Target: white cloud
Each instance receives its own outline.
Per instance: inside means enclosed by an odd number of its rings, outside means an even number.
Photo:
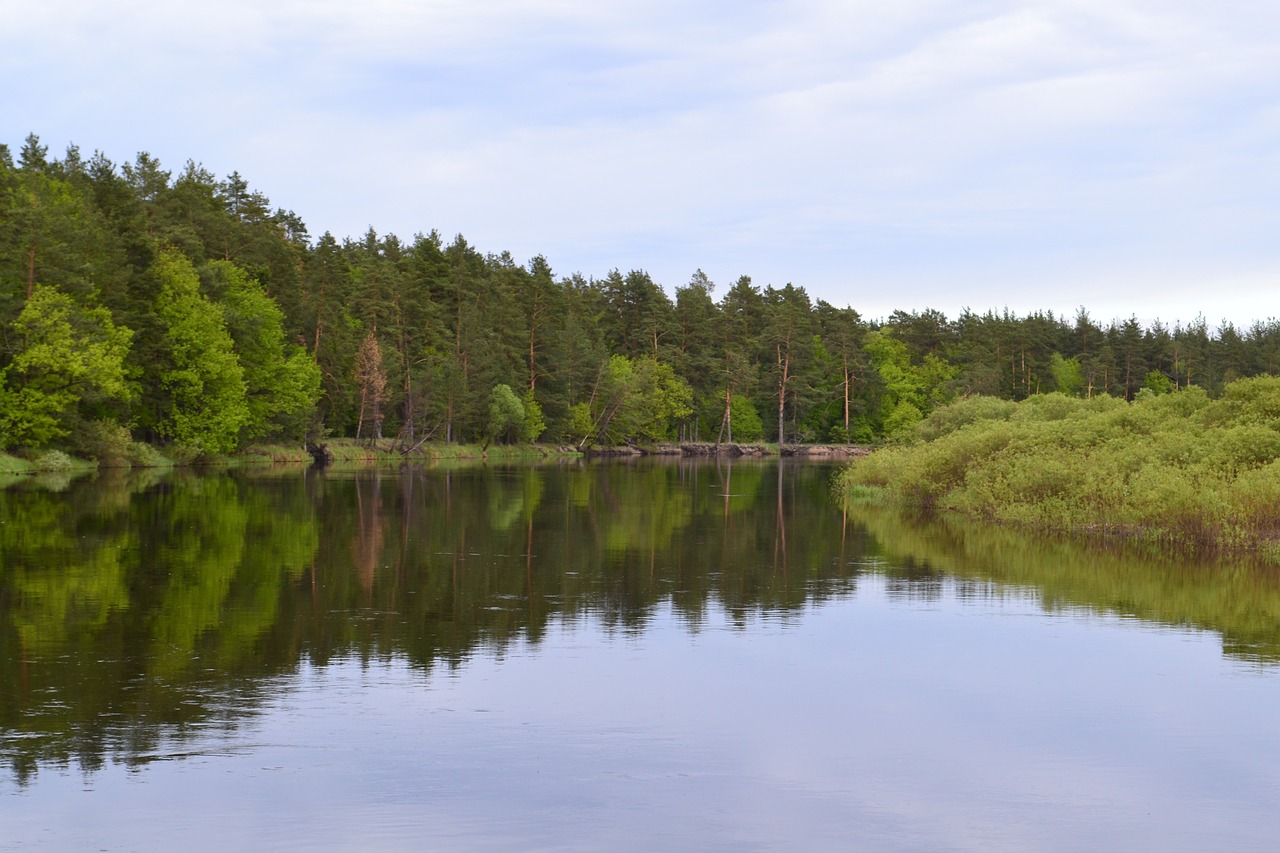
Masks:
[[[890,298],[895,307],[1053,307],[1069,313],[1092,298],[1141,314],[1175,279],[1191,301],[1198,283],[1215,287],[1214,303],[1267,314],[1258,282],[1275,280],[1280,146],[1280,10],[1234,0],[1208,6],[1188,0],[954,0],[745,2],[381,1],[356,5],[327,0],[97,3],[51,0],[12,8],[0,36],[0,74],[23,83],[0,92],[0,140],[15,146],[32,129],[56,147],[72,140],[123,160],[146,148],[175,170],[190,157],[221,173],[237,169],[277,202],[296,209],[316,232],[459,230],[483,250],[544,253],[561,272],[642,266],[673,286],[699,265],[725,283],[746,272],[762,283],[792,280],[835,302]]]

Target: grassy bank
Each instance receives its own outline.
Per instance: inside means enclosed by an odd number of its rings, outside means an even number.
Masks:
[[[340,439],[325,442],[324,446],[331,455],[334,464],[369,464],[461,460],[538,459],[553,456],[565,456],[578,454],[549,445],[523,444],[504,445],[456,444],[423,444],[409,452],[402,452],[393,441],[373,442]],[[312,461],[303,451],[307,462]]]
[[[1083,400],[1052,393],[1016,403],[975,396],[934,412],[908,439],[853,462],[840,478],[839,487],[850,497],[876,488],[886,500],[901,507],[958,512],[971,517],[1049,530],[1114,534],[1182,546],[1261,551],[1280,560],[1280,378],[1264,377],[1230,383],[1215,401],[1197,387],[1162,395],[1144,394],[1132,403],[1106,397]]]
[[[72,479],[94,472],[98,467],[98,462],[72,457],[60,451],[50,450],[22,456],[0,452],[0,488],[21,482],[39,480],[41,485],[57,489],[64,488]]]
[[[149,469],[242,467],[311,465],[315,460],[304,447],[295,445],[253,445],[234,455],[207,455],[172,446],[159,449],[149,445],[126,440],[104,447],[101,457],[88,459],[73,457],[59,451],[49,451],[20,455],[0,453],[0,487],[38,475],[53,474],[72,477],[102,469]],[[460,460],[529,460],[580,455],[574,451],[549,445],[515,445],[423,444],[410,453],[401,452],[392,441],[374,442],[336,439],[324,443],[334,465],[343,466],[394,465]]]

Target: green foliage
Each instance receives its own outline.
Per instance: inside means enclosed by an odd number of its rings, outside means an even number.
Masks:
[[[1010,418],[1015,421],[1056,421],[1070,418],[1087,416],[1091,413],[1125,408],[1122,400],[1105,396],[1082,401],[1059,392],[1052,392],[1047,394],[1035,395],[1019,403]]]
[[[692,415],[693,392],[687,382],[677,375],[671,365],[646,356],[635,360],[633,375],[634,387],[630,390],[635,401],[630,413],[634,435],[653,441],[665,440],[671,436],[673,423]]]
[[[543,435],[547,428],[543,415],[543,410],[536,398],[532,389],[526,391],[521,401],[524,413],[523,434],[523,440],[530,443],[535,442]]]
[[[480,442],[487,434],[491,388],[535,389],[543,429],[526,404],[526,438],[618,441],[755,439],[753,424],[734,422],[729,400],[751,399],[768,435],[782,441],[906,441],[929,432],[929,414],[959,395],[1021,400],[1056,391],[1068,397],[1131,399],[1199,386],[1214,398],[1238,379],[1280,373],[1280,320],[1211,329],[1201,318],[1187,325],[1142,327],[1135,318],[1100,325],[1082,309],[1074,318],[965,311],[953,321],[935,310],[899,311],[870,328],[852,308],[831,306],[791,284],[761,288],[743,275],[716,300],[716,286],[700,270],[671,298],[644,270],[556,278],[542,255],[521,266],[506,252],[483,253],[459,235],[448,245],[434,230],[405,243],[393,234],[311,238],[297,213],[276,208],[236,172],[220,179],[195,162],[174,173],[145,152],[119,168],[100,153],[86,161],[73,146],[58,160],[32,135],[18,158],[0,158],[0,446],[65,446],[86,420],[124,424],[149,441],[191,443],[183,455],[199,455],[262,439],[291,443],[322,431],[335,436],[394,434],[403,447],[433,436],[448,442]],[[174,287],[192,268],[200,273],[199,299]],[[81,374],[79,364],[114,358],[121,345],[128,351],[121,370],[98,364]],[[626,357],[630,375],[610,359]]]
[[[100,403],[128,398],[124,364],[132,332],[115,326],[106,309],[79,307],[70,296],[44,285],[36,285],[13,326],[16,350],[13,360],[0,374],[0,437],[4,446],[21,445],[39,448],[68,435],[80,417],[80,412]]]
[[[731,403],[731,411],[734,441],[740,443],[752,443],[760,441],[763,437],[763,425],[761,417],[750,399],[744,395],[735,395]]]
[[[155,367],[155,378],[164,395],[158,427],[159,435],[199,453],[230,453],[239,446],[242,432],[252,422],[243,370],[235,354],[234,343],[228,332],[221,309],[200,294],[198,276],[188,260],[169,251],[158,259],[153,268],[159,284],[154,309],[163,329],[161,340],[162,362]]]
[[[596,427],[589,403],[581,402],[572,406],[569,411],[565,431],[567,436],[573,443],[581,445],[588,442],[596,434]]]
[[[913,359],[907,345],[887,329],[866,334],[865,350],[884,387],[879,409],[884,435],[891,436],[904,433],[916,424],[937,405],[946,402],[951,396],[949,383],[957,374],[957,370],[934,353],[928,353],[917,361]]]
[[[923,441],[931,441],[974,423],[982,421],[1007,421],[1018,408],[1017,403],[983,395],[974,395],[936,409],[918,425],[917,436]]]
[[[646,355],[634,359],[615,354],[602,367],[593,398],[584,409],[576,407],[570,411],[569,434],[583,436],[584,440],[616,445],[638,440],[660,441],[670,436],[673,423],[692,414],[692,389],[674,371],[671,366]]]
[[[101,468],[159,468],[170,467],[172,463],[151,446],[134,440],[127,428],[115,422],[103,420],[93,420],[80,423],[68,441],[77,454],[96,461]]]
[[[174,468],[175,461],[151,445],[134,441],[130,447],[129,461],[132,468],[157,469]]]
[[[1106,531],[1187,545],[1239,546],[1280,540],[1280,513],[1276,487],[1269,478],[1280,470],[1280,379],[1260,378],[1229,384],[1220,401],[1213,401],[1198,387],[1165,394],[1140,394],[1132,404],[1107,396],[1086,400],[1053,394],[1030,397],[1008,415],[990,406],[991,418],[962,418],[964,408],[989,408],[987,403],[964,403],[938,412],[938,423],[921,426],[921,443],[884,449],[852,464],[841,477],[844,489],[878,485],[904,505],[954,510],[981,518],[1058,530]],[[961,424],[951,430],[941,427],[947,420]]]
[[[78,468],[86,467],[83,463],[79,464],[64,452],[57,450],[46,450],[32,457],[31,461],[33,470],[38,472],[57,473],[66,473]]]
[[[275,437],[302,439],[310,422],[311,413],[320,396],[321,386],[320,369],[301,346],[285,343],[284,314],[258,282],[229,261],[213,261],[205,271],[216,300],[222,306],[227,328],[244,374],[249,415],[242,434],[243,442]]]
[[[525,427],[525,409],[520,399],[508,385],[500,384],[492,389],[489,407],[488,436],[490,440],[509,442],[523,436]]]
[[[113,422],[96,420],[85,422],[79,426],[72,437],[72,445],[78,453],[97,460],[102,467],[130,467],[130,461],[132,438],[127,428]]]
[[[885,434],[889,436],[904,434],[923,419],[923,414],[917,406],[908,400],[904,399],[899,399],[883,412],[883,426]]]
[[[1052,376],[1055,390],[1070,396],[1080,396],[1086,387],[1084,371],[1078,358],[1074,357],[1068,359],[1063,357],[1060,353],[1054,352],[1051,357],[1049,370]]]
[[[1143,382],[1143,389],[1158,394],[1167,394],[1176,390],[1176,386],[1172,380],[1163,373],[1159,371],[1154,370],[1147,373]]]
[[[4,453],[0,453],[0,478],[11,477],[29,474],[32,472],[32,467],[29,461]]]

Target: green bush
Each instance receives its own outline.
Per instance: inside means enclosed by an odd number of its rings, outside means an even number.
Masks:
[[[974,395],[936,409],[927,416],[917,427],[917,438],[924,441],[932,441],[974,423],[982,421],[1007,421],[1018,408],[1018,404],[1012,401],[984,395]]]
[[[1032,397],[1016,405],[974,398],[935,411],[917,430],[915,443],[890,446],[853,462],[838,480],[846,495],[870,487],[882,488],[887,499],[904,507],[950,510],[996,521],[1056,530],[1111,531],[1156,541],[1264,550],[1280,536],[1280,379],[1267,378],[1233,382],[1216,402],[1199,388],[1142,395],[1132,403],[1108,397],[1083,400],[1055,393]]]
[[[133,441],[127,428],[115,422],[98,420],[84,422],[77,427],[71,438],[71,444],[75,452],[89,458],[97,460],[101,467],[125,468],[130,467]]]
[[[47,450],[39,453],[31,458],[32,470],[43,473],[63,473],[71,471],[78,467],[86,467],[84,463],[77,464],[70,456],[60,450]]]
[[[139,442],[131,442],[129,450],[128,459],[132,467],[139,468],[173,468],[174,462],[153,446]]]

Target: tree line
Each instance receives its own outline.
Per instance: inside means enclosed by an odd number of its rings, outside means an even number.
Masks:
[[[296,212],[274,206],[237,173],[220,179],[192,160],[175,174],[146,153],[118,166],[100,152],[86,158],[74,144],[58,160],[31,134],[16,155],[0,144],[0,449],[56,447],[98,456],[134,439],[204,453],[230,452],[254,441],[299,441],[324,435],[396,439],[405,448],[423,442],[538,441],[579,445],[653,441],[873,442],[910,426],[947,401],[978,393],[1016,401],[1044,392],[1131,398],[1144,386],[1158,391],[1197,385],[1214,395],[1235,379],[1274,372],[1280,364],[1280,322],[1210,328],[1203,319],[1170,327],[1130,319],[1099,323],[1082,308],[1073,318],[1037,313],[898,311],[878,322],[811,296],[800,285],[758,285],[745,275],[722,287],[699,271],[669,294],[643,270],[557,276],[542,255],[521,264],[508,253],[484,253],[460,235],[447,242],[436,230],[405,240],[370,230],[357,238],[312,237]]]

